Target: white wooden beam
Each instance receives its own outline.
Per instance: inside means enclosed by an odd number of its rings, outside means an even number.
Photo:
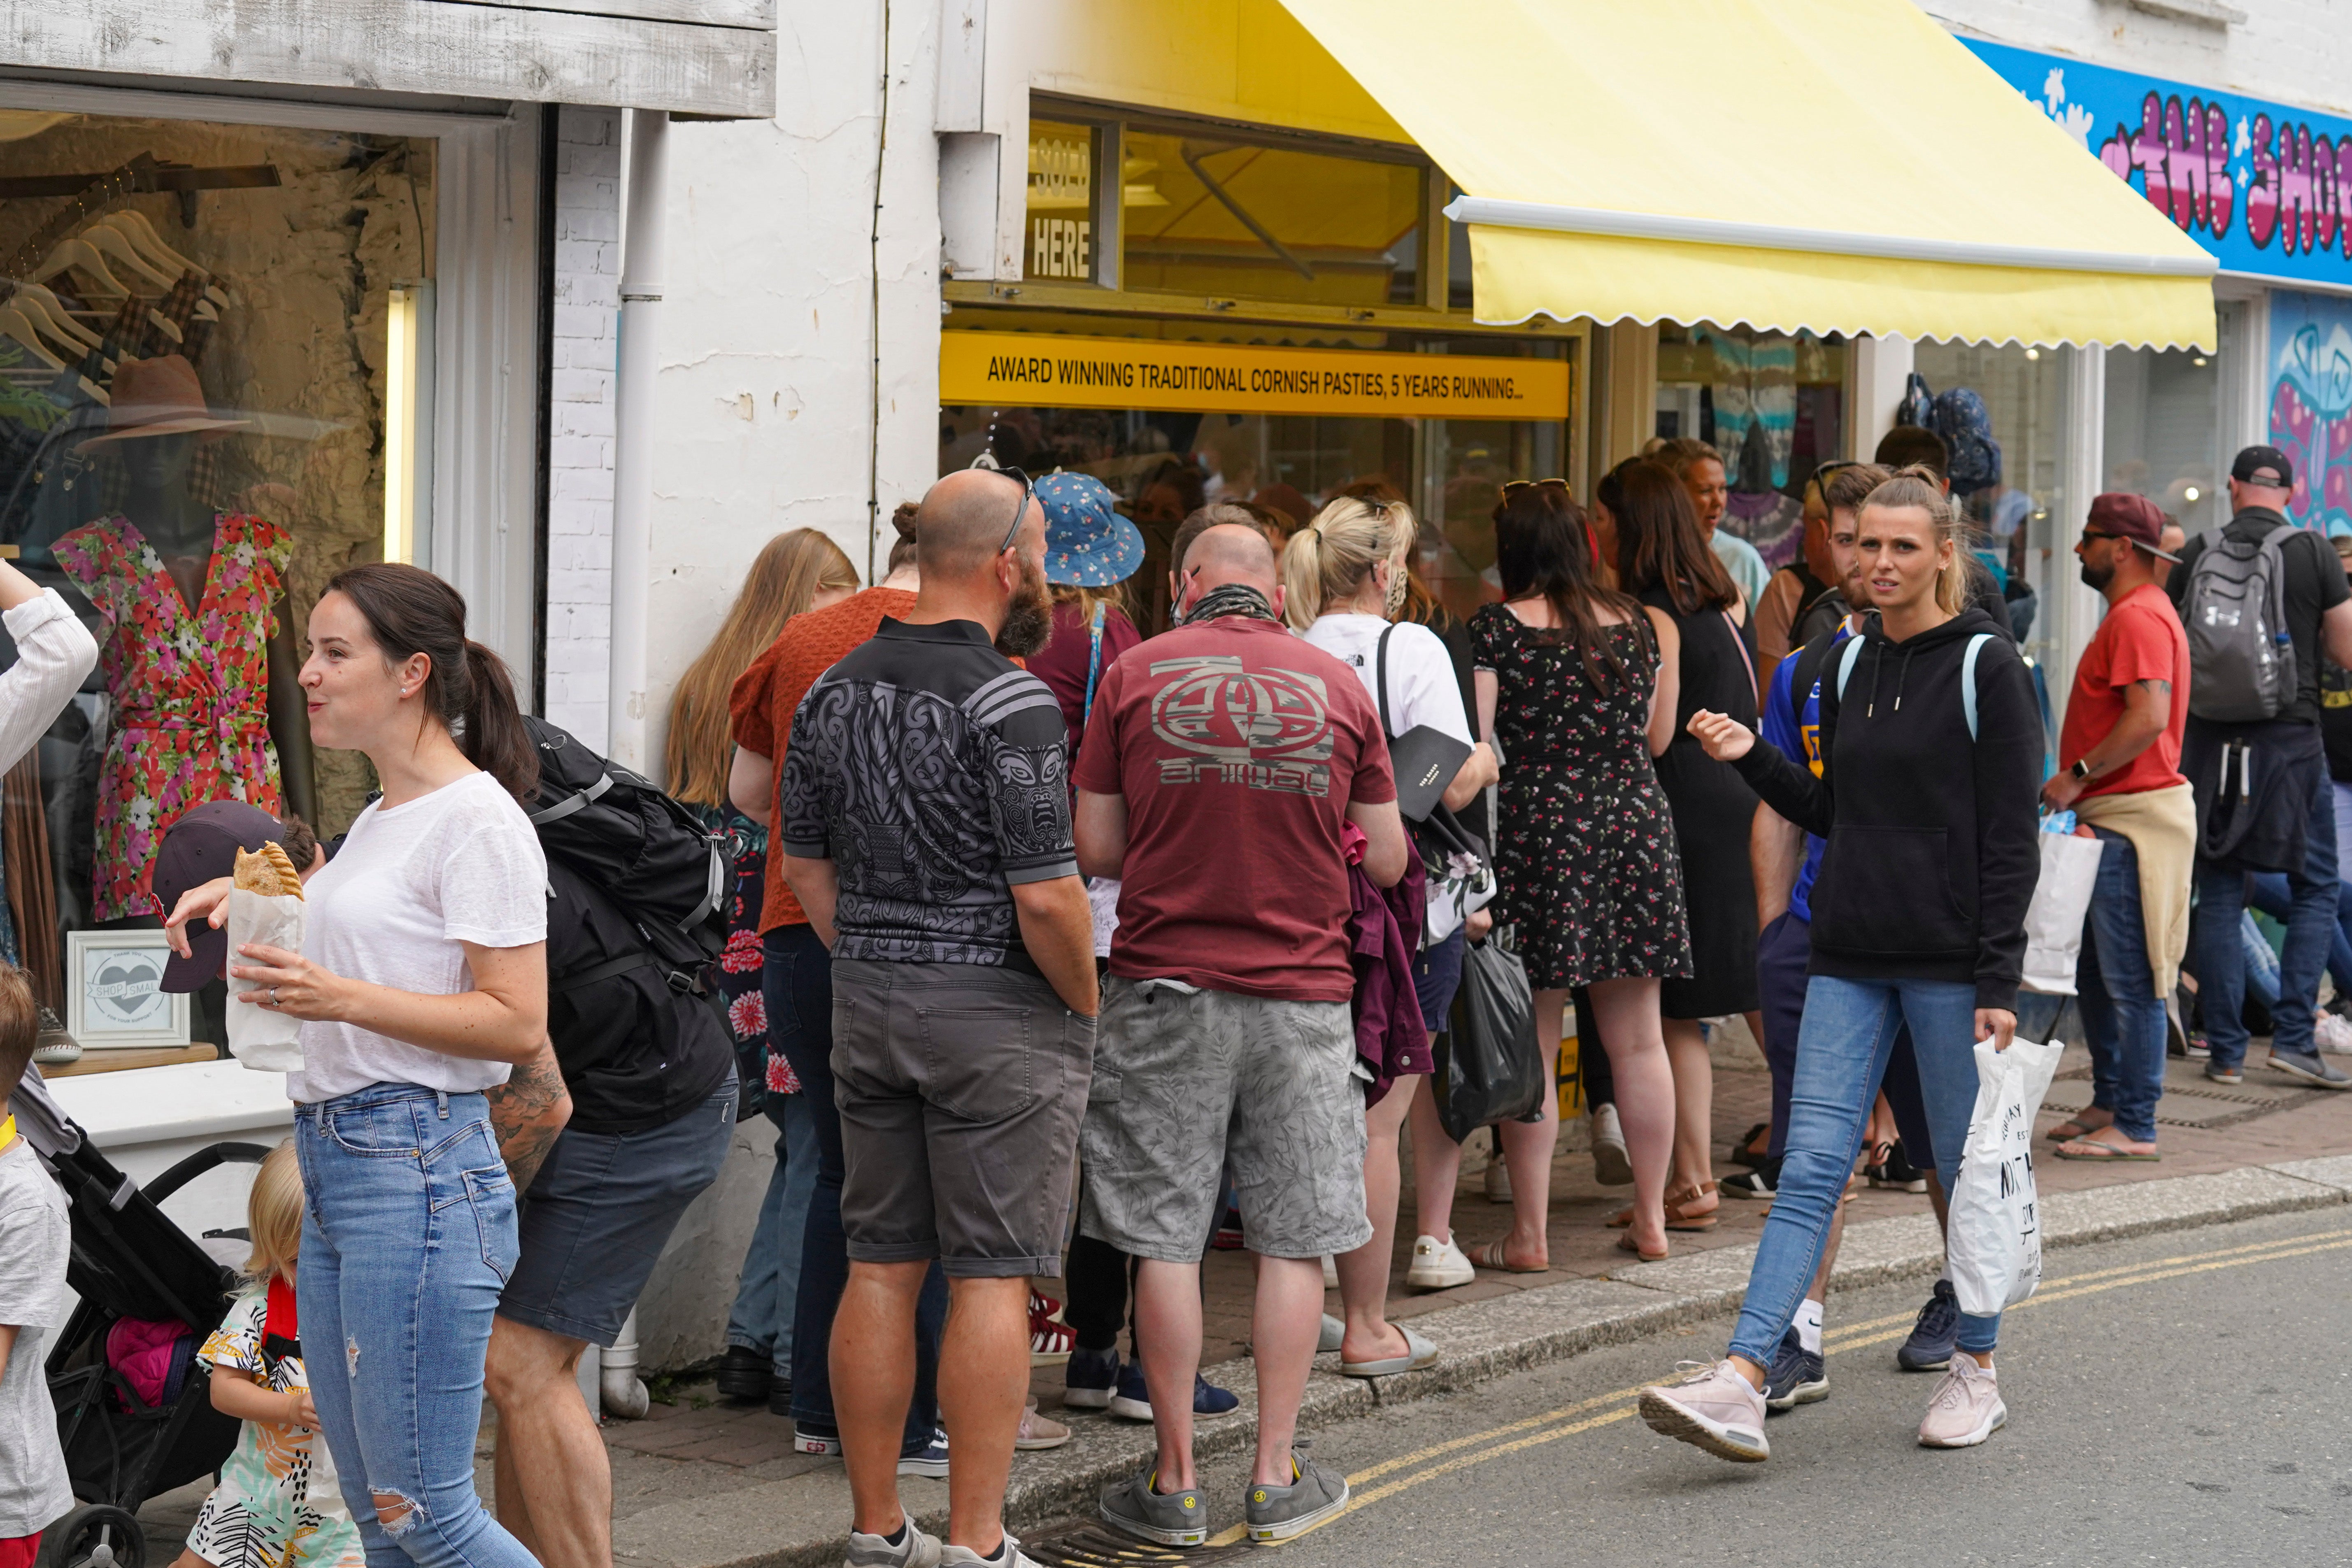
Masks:
[[[776,0],[452,0],[457,3],[529,11],[566,13],[773,31],[777,21]]]
[[[451,0],[194,0],[162,6],[130,0],[0,0],[0,63],[54,69],[205,78],[215,81],[306,85],[660,109],[687,113],[767,118],[774,113],[774,34],[745,28],[518,8]],[[677,4],[681,0],[636,0],[643,5]]]

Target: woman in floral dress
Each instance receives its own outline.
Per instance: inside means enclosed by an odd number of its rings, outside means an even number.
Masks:
[[[745,1114],[757,1105],[777,1129],[776,1163],[746,1257],[716,1384],[723,1395],[747,1401],[768,1400],[778,1414],[788,1414],[792,1338],[802,1230],[816,1176],[816,1141],[805,1100],[789,1061],[771,1047],[761,982],[763,950],[760,934],[770,825],[747,816],[729,801],[728,780],[732,751],[728,699],[737,678],[769,647],[792,616],[838,602],[858,589],[859,578],[848,558],[823,534],[803,528],[778,535],[764,547],[717,635],[680,683],[672,710],[667,758],[670,792],[726,838],[736,873],[729,908],[730,936],[718,964],[718,986],[738,1050],[740,1082],[762,1088],[746,1093]]]
[[[1538,1039],[1558,1042],[1568,990],[1587,986],[1616,1081],[1617,1104],[1634,1172],[1635,1209],[1623,1246],[1647,1258],[1665,1256],[1663,1200],[1675,1123],[1674,1090],[1660,1025],[1660,977],[1689,974],[1690,953],[1679,859],[1671,816],[1652,765],[1672,739],[1679,641],[1674,622],[1601,582],[1583,516],[1560,481],[1509,485],[1494,513],[1505,604],[1485,605],[1471,621],[1480,729],[1502,757],[1495,856],[1501,891],[1499,921],[1512,923],[1535,994]],[[1502,1251],[1507,1267],[1526,1272],[1546,1268],[1549,1171],[1557,1131],[1557,1099],[1547,1094],[1540,1123],[1505,1122],[1500,1130],[1512,1185],[1516,1225]]]

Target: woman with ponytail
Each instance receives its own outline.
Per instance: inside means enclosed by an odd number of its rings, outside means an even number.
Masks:
[[[519,801],[537,782],[536,754],[502,662],[465,636],[465,602],[447,584],[411,565],[353,566],[333,577],[309,617],[310,655],[300,673],[314,744],[366,753],[383,791],[354,821],[337,857],[310,879],[303,952],[247,944],[231,956],[230,975],[256,984],[231,1000],[301,1019],[302,1068],[287,1075],[307,1201],[298,1284],[319,1419],[371,1562],[384,1563],[396,1548],[419,1563],[535,1568],[535,1558],[482,1509],[472,1480],[490,1322],[518,1252],[515,1191],[484,1096],[519,1068],[555,1076],[547,1037],[546,861]],[[186,893],[169,919],[169,940],[184,954],[189,921],[225,923],[229,883],[226,878]]]

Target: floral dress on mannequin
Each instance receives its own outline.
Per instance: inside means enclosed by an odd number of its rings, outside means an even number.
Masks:
[[[110,624],[100,664],[116,710],[97,789],[93,920],[105,921],[162,912],[149,888],[149,871],[164,830],[189,809],[213,800],[237,800],[282,816],[279,763],[269,731],[267,649],[293,540],[280,526],[254,515],[217,513],[202,597],[193,614],[158,553],[132,522],[119,515],[96,520],[56,542],[53,556]]]

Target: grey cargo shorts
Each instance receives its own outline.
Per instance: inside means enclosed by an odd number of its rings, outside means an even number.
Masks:
[[[845,1157],[842,1215],[850,1259],[876,1263],[939,1259],[950,1277],[983,1278],[1059,1275],[1096,1022],[1068,1010],[1050,984],[1035,974],[988,965],[836,960],[833,964],[832,1067]]]
[[[1310,1258],[1353,1250],[1371,1238],[1362,1179],[1367,1131],[1349,1004],[1287,1001],[1115,978],[1108,981],[1082,1142],[1087,1177],[1081,1222],[1084,1232],[1134,1256],[1174,1263],[1197,1263],[1228,1163],[1234,1173],[1247,1246],[1266,1258]]]

